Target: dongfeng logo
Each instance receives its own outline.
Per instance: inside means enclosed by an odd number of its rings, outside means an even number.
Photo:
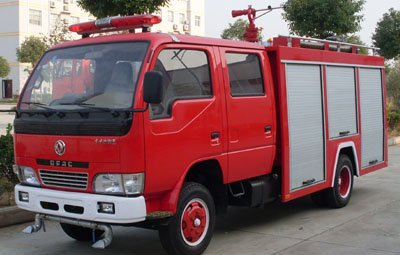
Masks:
[[[66,147],[65,143],[63,142],[65,141],[59,140],[57,141],[56,142],[54,146],[55,152],[60,156],[61,156],[65,153]]]

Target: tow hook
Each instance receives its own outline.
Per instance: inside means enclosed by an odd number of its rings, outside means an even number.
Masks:
[[[104,231],[103,237],[92,245],[93,248],[103,249],[110,245],[112,241],[112,237],[113,235],[111,226],[107,224],[102,224],[94,222],[79,220],[61,217],[41,214],[36,214],[34,224],[25,228],[22,232],[27,234],[31,234],[39,231],[43,228],[44,231],[46,231],[44,222],[45,220],[52,221],[74,225],[82,227],[89,228],[95,230],[100,230]]]

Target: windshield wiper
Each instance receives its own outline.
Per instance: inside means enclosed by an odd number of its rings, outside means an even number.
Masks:
[[[125,112],[127,118],[129,117],[132,112],[136,112],[135,110],[124,108],[117,109],[105,107],[96,106],[95,104],[92,104],[80,102],[71,102],[67,103],[60,103],[60,105],[73,105],[80,106],[80,107],[96,111],[96,110],[102,112],[107,112],[111,113],[113,117],[118,117],[120,116],[120,112]],[[81,117],[87,118],[88,117],[88,113],[80,112]]]
[[[38,102],[26,102],[22,101],[24,102],[20,102],[21,104],[32,105],[36,106],[36,107],[44,109],[49,111],[37,111],[30,109],[28,111],[24,110],[16,110],[17,117],[18,115],[19,117],[21,113],[26,113],[30,116],[37,114],[42,114],[47,118],[54,114],[58,112],[59,116],[65,113],[59,112],[52,108],[47,106],[48,105]]]
[[[98,110],[106,112],[110,112],[114,110],[113,109],[106,107],[101,107],[97,106],[94,104],[85,103],[81,102],[71,102],[69,103],[61,103],[58,105],[74,105],[79,106],[83,108],[93,109],[94,110]]]
[[[39,102],[21,102],[22,104],[33,105],[43,109],[54,111],[56,110],[50,107],[47,107],[47,105]]]

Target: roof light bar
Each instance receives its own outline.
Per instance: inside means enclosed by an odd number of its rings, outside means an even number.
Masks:
[[[75,24],[68,27],[71,32],[75,32],[81,35],[86,35],[90,34],[114,31],[131,29],[140,28],[146,28],[150,27],[155,24],[161,23],[161,17],[153,15],[134,15],[136,16],[109,17],[93,21]]]

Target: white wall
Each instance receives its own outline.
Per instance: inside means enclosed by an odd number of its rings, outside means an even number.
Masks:
[[[0,0],[0,56],[4,57],[8,62],[10,66],[10,74],[6,77],[0,79],[0,87],[2,86],[2,80],[11,79],[13,80],[13,87],[14,93],[18,93],[18,83],[19,75],[18,64],[16,56],[16,49],[19,43],[19,21],[18,16],[19,8],[17,2],[13,1]],[[2,88],[0,88],[0,97],[3,97],[2,92]]]
[[[161,8],[162,22],[152,28],[152,32],[156,32],[160,31],[166,33],[172,33],[187,34],[195,35],[204,36],[204,7],[205,5],[204,0],[171,0],[169,5]],[[202,25],[199,27],[194,27],[194,18],[195,14],[201,16]],[[184,25],[180,23],[179,16],[182,12],[185,16],[186,24],[189,28],[189,30],[184,30]],[[168,11],[173,11],[174,15],[174,21],[172,22],[168,20]],[[178,28],[174,30],[174,24]],[[160,15],[160,12],[155,14]]]
[[[0,55],[6,58],[10,65],[11,69],[10,75],[4,79],[13,79],[13,86],[14,94],[19,94],[29,74],[25,70],[27,66],[26,64],[21,64],[17,61],[16,54],[16,50],[25,39],[27,37],[31,35],[39,36],[40,34],[47,35],[50,31],[50,13],[54,13],[61,14],[61,19],[65,18],[69,21],[71,16],[80,18],[80,23],[94,18],[79,8],[74,1],[70,0],[68,4],[65,4],[63,0],[0,0]],[[41,25],[29,24],[29,9],[40,10],[42,14]],[[69,9],[68,12],[64,11],[64,5],[68,5]],[[51,9],[50,2],[55,2],[55,7]]]

